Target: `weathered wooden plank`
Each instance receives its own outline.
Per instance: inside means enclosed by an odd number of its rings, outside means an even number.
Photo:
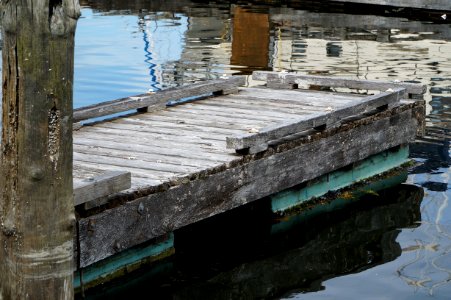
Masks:
[[[199,155],[198,151],[194,151],[184,148],[180,148],[156,146],[151,143],[147,144],[146,141],[142,141],[142,139],[137,139],[136,141],[128,142],[119,141],[113,138],[100,140],[94,136],[88,137],[77,137],[74,141],[74,145],[82,145],[92,147],[101,147],[121,150],[130,151],[135,151],[152,154],[159,154],[168,157],[180,157],[198,159]],[[226,162],[237,158],[238,157],[224,153],[218,153],[203,151],[202,154],[202,159],[204,160],[216,162]]]
[[[118,166],[128,168],[132,168],[136,169],[147,170],[151,173],[155,171],[166,173],[170,176],[177,174],[189,174],[200,170],[199,167],[188,166],[184,165],[184,166],[153,161],[146,161],[145,157],[118,157],[104,156],[100,154],[86,154],[78,152],[74,152],[74,160],[79,161],[90,162],[102,164],[108,164],[114,166]]]
[[[215,115],[213,116],[205,113],[201,114],[197,112],[197,113],[189,110],[185,110],[185,112],[182,108],[178,108],[175,110],[171,111],[171,116],[176,117],[183,119],[197,119],[206,121],[217,122],[223,122],[228,124],[230,123],[234,123],[242,127],[250,126],[254,127],[255,126],[268,124],[268,120],[258,120],[246,118],[239,117],[235,117],[234,115],[225,116]],[[151,118],[151,115],[148,116]],[[142,115],[145,116],[147,115]],[[276,122],[278,121],[273,121]]]
[[[315,105],[322,106],[327,105],[330,103],[348,103],[357,99],[367,96],[367,94],[351,93],[339,93],[327,91],[321,91],[300,89],[290,90],[275,90],[262,87],[241,89],[241,93],[230,96],[234,98],[256,98],[264,100],[281,101],[299,103],[305,105]]]
[[[400,144],[413,141],[416,131],[417,121],[413,116],[412,108],[410,108],[393,115],[388,114],[381,119],[366,123],[362,120],[361,126],[352,126],[345,130],[279,153],[272,155],[270,159],[260,159],[196,180],[174,187],[164,192],[152,194],[98,214],[79,220],[80,244],[80,266],[84,267],[123,250],[186,225],[228,210],[322,175]]]
[[[367,95],[361,95],[358,93],[345,93],[338,94],[331,91],[323,91],[300,89],[289,89],[291,90],[283,89],[271,88],[267,86],[259,86],[259,87],[242,90],[243,92],[234,96],[238,98],[247,96],[277,101],[278,100],[289,100],[297,103],[312,104],[319,103],[319,105],[323,105],[326,103],[333,103],[348,102],[353,100],[353,98],[358,98]]]
[[[254,119],[266,121],[267,120],[271,121],[282,120],[293,117],[293,113],[287,113],[282,111],[278,111],[275,106],[272,110],[264,109],[259,109],[259,107],[255,105],[253,106],[247,106],[231,105],[223,101],[221,106],[216,103],[212,102],[210,103],[195,104],[194,109],[199,110],[205,111],[209,113],[209,115],[220,115],[225,116],[230,115],[247,118],[248,119],[252,118]]]
[[[204,149],[208,149],[219,152],[224,153],[223,149],[225,148],[225,140],[214,140],[193,136],[172,136],[159,133],[145,132],[129,130],[125,129],[103,128],[97,127],[86,128],[88,129],[84,131],[84,137],[92,137],[95,135],[100,138],[108,140],[120,140],[124,142],[134,142],[141,140],[150,144],[154,144],[156,146],[182,148],[195,150]]]
[[[267,116],[259,114],[252,113],[252,111],[245,111],[238,109],[232,109],[230,108],[226,110],[212,106],[205,106],[201,104],[195,104],[191,106],[182,105],[184,106],[177,107],[177,111],[187,113],[199,115],[199,117],[207,116],[212,117],[224,117],[232,119],[245,119],[248,121],[265,121],[263,122],[272,121],[282,120],[285,118],[281,116]]]
[[[116,171],[114,172],[109,172],[99,176],[87,178],[84,180],[79,181],[79,180],[74,181],[74,204],[75,206],[103,197],[125,190],[131,187],[131,172]]]
[[[243,128],[250,127],[261,126],[267,124],[267,122],[261,121],[250,121],[242,118],[236,119],[232,119],[229,117],[218,117],[220,116],[212,117],[204,115],[201,119],[198,114],[183,113],[175,111],[171,111],[170,115],[168,114],[162,115],[146,114],[140,115],[140,119],[154,121],[169,123],[174,122],[180,122],[184,124],[199,126],[205,126],[217,128],[228,129],[226,128],[242,130]]]
[[[364,98],[357,104],[354,103],[337,109],[334,111],[319,113],[300,117],[295,121],[288,121],[264,128],[257,133],[248,133],[233,137],[227,137],[227,147],[239,150],[249,148],[254,148],[259,150],[263,150],[267,148],[267,143],[272,140],[278,139],[305,130],[337,122],[342,118],[360,114],[378,107],[399,102],[404,95],[405,89],[397,89],[392,92],[383,92],[377,95],[368,96]]]
[[[152,161],[165,164],[177,164],[183,166],[188,166],[200,168],[207,168],[215,166],[221,162],[203,159],[202,157],[193,158],[189,158],[178,156],[172,156],[161,153],[151,153],[139,151],[132,147],[126,150],[122,149],[118,149],[109,147],[105,147],[102,142],[102,146],[89,146],[77,144],[74,144],[74,151],[85,154],[96,154],[104,156],[121,157],[132,157],[138,158],[145,157],[145,161]]]
[[[207,94],[224,90],[229,90],[245,84],[245,77],[241,76],[234,76],[227,79],[212,80],[207,82],[200,82],[185,86],[165,90],[151,94],[144,94],[101,103],[80,108],[74,109],[73,116],[74,122],[105,116],[134,109],[138,109],[146,107],[164,108],[169,100],[175,100]]]
[[[404,88],[408,94],[412,94],[421,95],[425,93],[427,86],[421,84],[401,82],[376,81],[351,79],[345,78],[303,75],[294,73],[290,73],[259,71],[257,71],[252,74],[254,80],[273,81],[284,83],[307,84],[323,86],[348,88],[352,89],[373,90],[386,91],[384,90],[399,88]]]
[[[229,128],[225,126],[221,127],[215,126],[208,126],[208,124],[202,123],[203,125],[194,124],[188,121],[172,118],[167,118],[163,121],[157,121],[152,118],[122,118],[120,124],[134,124],[146,126],[150,126],[156,129],[166,130],[168,127],[172,130],[181,130],[189,132],[204,133],[220,134],[224,135],[236,133],[237,134],[243,131],[243,127],[237,128]]]
[[[152,134],[163,135],[167,137],[179,136],[184,139],[190,139],[191,137],[209,140],[223,141],[226,135],[225,133],[218,133],[214,131],[207,131],[205,130],[201,131],[187,130],[184,128],[174,128],[168,127],[164,128],[158,127],[153,126],[153,122],[143,123],[145,122],[133,123],[124,121],[124,122],[107,123],[97,124],[95,128],[116,129],[123,130],[126,134],[130,131],[139,132],[143,132],[147,134]],[[238,134],[244,131],[244,130],[239,131],[234,129],[234,133]]]
[[[118,166],[93,162],[89,162],[78,160],[74,161],[74,167],[87,170],[98,170],[101,174],[106,172],[113,171],[117,171],[130,172],[132,176],[132,188],[134,188],[134,183],[135,179],[143,180],[149,183],[149,185],[158,185],[163,182],[167,182],[173,175],[172,173],[162,172],[154,171],[156,172],[148,172],[150,171],[135,168]],[[86,178],[90,176],[86,176]]]
[[[85,179],[89,177],[93,177],[98,176],[104,173],[103,171],[91,169],[87,169],[81,168],[78,166],[74,165],[73,168],[73,179],[76,180],[81,180]]]
[[[231,107],[244,109],[261,112],[267,113],[271,113],[272,111],[298,115],[315,113],[321,111],[325,111],[329,107],[336,107],[339,105],[330,106],[332,104],[320,106],[311,106],[303,105],[299,103],[291,102],[291,104],[285,103],[281,101],[271,101],[247,98],[234,98],[230,97],[227,102],[204,102],[205,104],[209,104],[222,107]]]

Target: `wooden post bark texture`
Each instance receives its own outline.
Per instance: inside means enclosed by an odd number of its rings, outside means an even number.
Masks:
[[[80,11],[78,0],[2,0],[3,61],[2,138],[0,158],[0,219],[1,223],[0,242],[0,299],[73,299],[73,253],[74,223],[72,164],[72,118],[74,35]]]

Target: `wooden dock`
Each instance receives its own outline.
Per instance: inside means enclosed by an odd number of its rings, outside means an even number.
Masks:
[[[262,82],[262,86],[246,87],[246,78],[240,76],[198,83],[174,89],[112,101],[74,110],[74,120],[78,125],[74,135],[74,192],[78,226],[76,239],[78,275],[76,287],[120,271],[154,253],[144,246],[154,241],[160,241],[158,253],[171,248],[171,235],[174,230],[240,206],[330,174],[365,165],[364,160],[389,151],[404,154],[397,164],[387,164],[387,170],[406,161],[405,148],[423,130],[425,86],[413,83],[368,81],[299,75],[294,73],[254,72],[253,78]],[[99,266],[104,269],[109,262],[115,266],[89,279],[83,276]],[[108,120],[89,121],[120,112],[131,112]],[[125,258],[133,249],[137,249],[135,254]]]

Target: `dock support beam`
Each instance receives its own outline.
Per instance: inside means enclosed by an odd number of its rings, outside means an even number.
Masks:
[[[72,156],[72,117],[74,37],[77,20],[80,14],[80,8],[77,0],[18,0],[2,2],[3,73],[2,134],[0,157],[0,299],[73,299],[73,281],[74,259],[73,246],[75,219],[73,201]]]

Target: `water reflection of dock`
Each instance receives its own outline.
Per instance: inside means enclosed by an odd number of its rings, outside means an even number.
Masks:
[[[224,214],[220,217],[209,219],[176,231],[174,237],[177,251],[174,257],[156,264],[152,267],[162,271],[148,272],[148,276],[139,277],[123,282],[125,286],[133,285],[133,289],[110,285],[95,294],[106,298],[110,295],[120,297],[140,295],[144,291],[152,290],[153,294],[162,298],[205,299],[246,298],[251,299],[287,296],[292,290],[301,293],[318,291],[324,288],[322,284],[327,279],[368,269],[395,260],[401,253],[401,248],[396,240],[402,227],[415,227],[420,219],[420,205],[423,194],[422,188],[411,185],[402,185],[395,188],[381,189],[353,202],[346,198],[346,209],[330,209],[335,204],[322,204],[323,208],[315,212],[305,211],[299,215],[274,222],[270,202],[266,199]],[[381,180],[388,186],[403,182],[408,174],[402,174],[397,179]],[[286,230],[272,230],[278,226],[284,226]],[[374,185],[370,187],[374,191]]]
[[[321,214],[308,218],[300,217],[299,223],[282,233],[266,236],[266,242],[273,251],[268,255],[261,255],[256,248],[251,257],[259,257],[238,265],[206,280],[199,285],[187,286],[174,293],[188,299],[223,299],[227,295],[234,295],[233,298],[245,295],[253,299],[285,296],[293,291],[300,293],[320,291],[325,288],[321,285],[325,280],[342,275],[361,271],[396,259],[401,253],[401,248],[396,240],[401,228],[416,226],[415,222],[420,220],[420,203],[424,192],[420,187],[406,185],[400,188],[380,191],[380,197],[373,197],[374,202],[371,207],[365,207],[363,203],[347,206],[345,211],[339,210]],[[186,239],[181,251],[185,250],[185,269],[195,268],[195,264],[200,265],[204,257],[212,257],[206,251],[216,252],[204,243],[205,250],[197,250],[201,253],[190,251]],[[192,230],[189,233],[199,237],[209,236],[205,232]],[[262,242],[262,233],[255,238],[254,243]],[[264,230],[269,227],[259,223]],[[306,234],[300,236],[299,232]]]

